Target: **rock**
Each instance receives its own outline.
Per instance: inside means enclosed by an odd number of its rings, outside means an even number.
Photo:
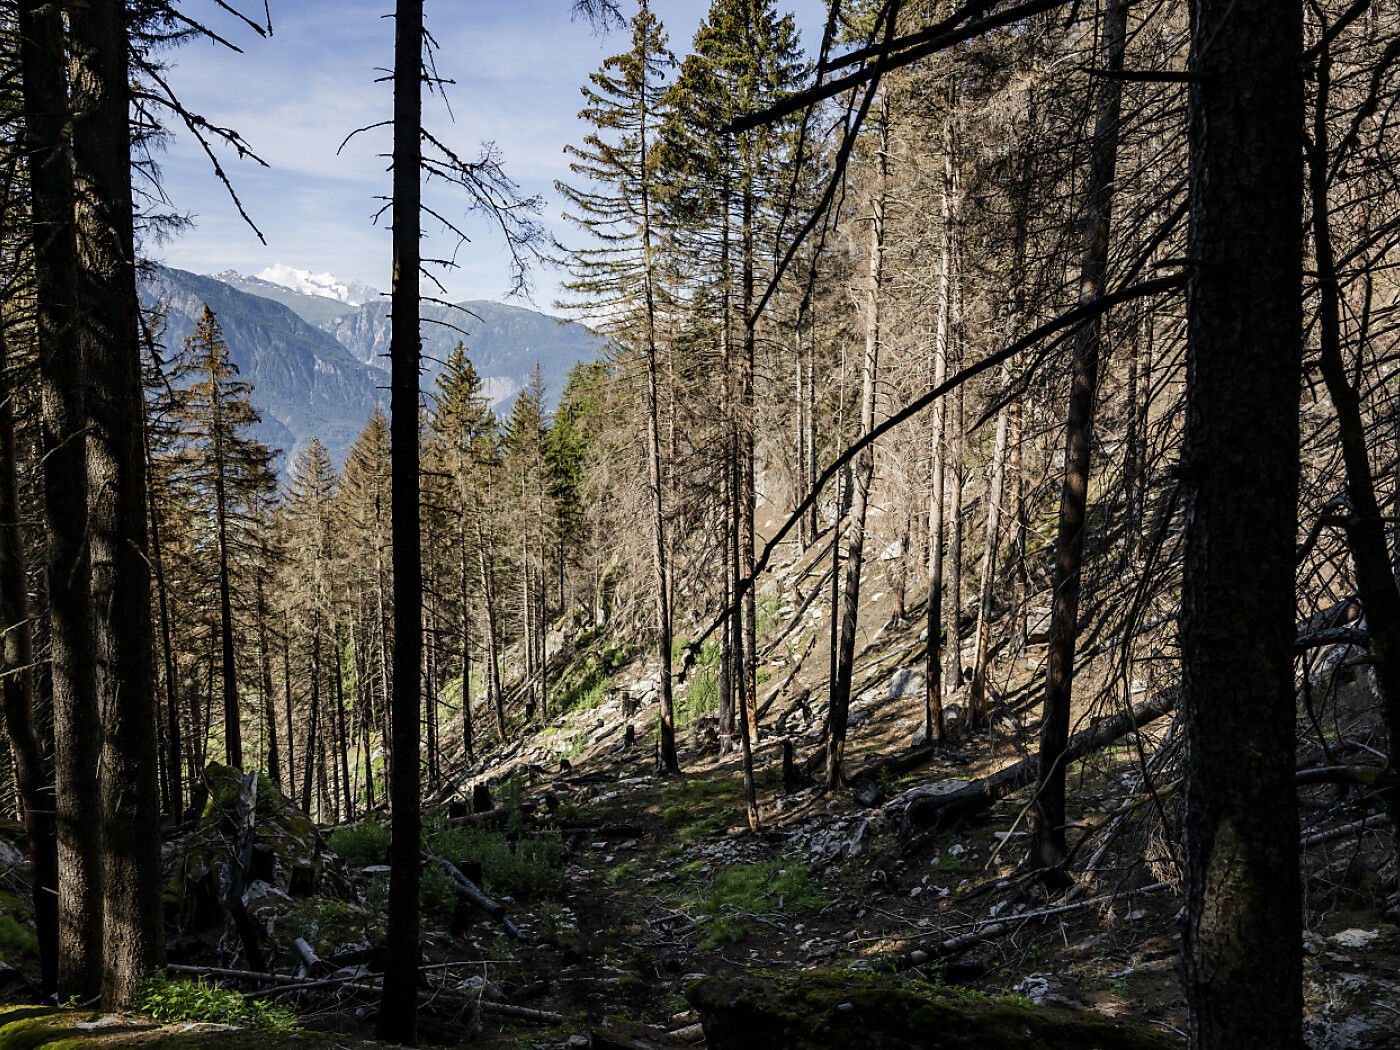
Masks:
[[[1029,644],[1040,644],[1048,641],[1049,635],[1052,610],[1050,606],[1036,606],[1027,610],[1026,639]]]
[[[895,673],[891,680],[888,690],[887,699],[894,700],[908,698],[921,698],[925,696],[927,688],[925,677],[921,672],[908,668],[900,668]]]
[[[933,1050],[980,1046],[1009,1050],[1162,1050],[1181,1047],[1180,1042],[1162,1031],[1093,1014],[1031,1007],[1010,1002],[974,1001],[954,988],[945,991],[883,975],[817,971],[780,977],[752,975],[730,978],[712,977],[686,987],[686,998],[701,1014],[709,1050],[744,1050],[760,1046],[768,1050],[825,1050],[847,1046],[878,1047],[886,1050]]]
[[[1338,946],[1348,949],[1358,949],[1367,947],[1380,936],[1378,929],[1370,931],[1359,929],[1350,929],[1337,933],[1331,938]]]
[[[1371,979],[1361,974],[1351,973],[1338,974],[1317,970],[1304,982],[1304,1041],[1311,1050],[1391,1050],[1400,1044],[1400,1016],[1388,1007],[1400,1000],[1400,985],[1388,980]]]
[[[869,777],[861,777],[853,787],[853,797],[858,804],[871,808],[880,806],[888,798],[885,790],[875,781]]]

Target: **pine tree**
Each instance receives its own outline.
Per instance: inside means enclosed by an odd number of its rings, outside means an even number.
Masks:
[[[591,180],[596,189],[580,190],[556,184],[580,213],[574,220],[601,243],[575,250],[571,256],[576,280],[566,286],[594,301],[608,319],[604,326],[622,346],[643,355],[646,377],[645,425],[660,685],[660,764],[667,773],[678,773],[672,693],[671,651],[673,630],[658,399],[658,286],[656,253],[660,246],[652,152],[663,94],[662,77],[675,64],[660,25],[650,11],[648,0],[642,0],[633,21],[632,50],[606,61],[602,70],[591,77],[595,89],[583,88],[588,105],[579,115],[597,127],[581,147],[568,149],[577,158],[570,170]]]
[[[248,432],[262,420],[251,402],[252,385],[235,379],[239,371],[231,360],[214,312],[206,305],[193,334],[185,339],[183,356],[173,374],[177,395],[174,416],[181,433],[181,462],[185,481],[194,495],[208,501],[212,514],[217,567],[225,759],[230,766],[243,767],[242,737],[234,638],[234,562],[239,552],[252,553],[258,547],[248,534],[260,519],[261,502],[274,490],[273,453]]]

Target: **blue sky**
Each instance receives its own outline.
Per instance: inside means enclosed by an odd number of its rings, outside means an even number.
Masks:
[[[337,149],[349,132],[390,118],[392,85],[374,82],[393,62],[392,0],[271,0],[274,34],[265,40],[218,11],[213,3],[186,6],[245,53],[198,41],[172,53],[169,79],[188,109],[221,126],[236,128],[269,165],[266,169],[224,150],[220,158],[247,210],[268,240],[265,247],[243,222],[192,136],[180,129],[159,159],[167,195],[176,209],[191,214],[197,225],[166,244],[149,246],[149,253],[176,267],[206,274],[228,268],[252,275],[275,262],[389,288],[390,248],[386,217],[371,221],[389,187],[387,127],[356,136],[337,156]],[[604,59],[628,46],[626,31],[599,36],[584,19],[571,19],[571,0],[514,0],[472,3],[427,0],[427,26],[439,43],[438,73],[457,82],[448,88],[451,117],[439,98],[425,97],[425,118],[432,131],[466,156],[475,156],[482,142],[495,142],[503,152],[507,171],[526,194],[544,195],[543,219],[554,234],[568,234],[554,180],[569,178],[563,147],[587,133],[576,117],[582,101],[579,88]],[[508,289],[504,255],[486,222],[470,217],[465,225],[473,240],[458,253],[459,269],[438,272],[451,300],[502,298]],[[651,0],[677,54],[682,56],[708,8],[708,0]],[[811,52],[819,42],[824,7],[820,0],[779,3],[779,10],[796,9],[804,48]],[[535,270],[533,304],[551,312],[561,275],[548,269]],[[446,255],[454,242],[445,234],[428,241],[425,254]],[[450,197],[437,199],[452,218],[461,218],[463,208]]]

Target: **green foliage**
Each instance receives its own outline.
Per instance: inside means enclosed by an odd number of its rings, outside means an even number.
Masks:
[[[300,1026],[297,1015],[292,1009],[247,997],[236,991],[225,989],[203,978],[193,982],[154,977],[145,981],[136,1003],[136,1008],[156,1021],[167,1022],[192,1022],[235,1025],[260,1031],[282,1033],[294,1031]]]
[[[380,873],[373,876],[366,890],[365,899],[366,907],[372,911],[380,913],[386,913],[389,891],[389,876],[385,873]]]
[[[390,829],[374,820],[367,820],[360,824],[331,832],[327,841],[329,848],[348,863],[357,866],[385,863],[391,835]]]
[[[438,864],[430,863],[423,868],[420,878],[419,899],[420,912],[446,920],[453,911],[456,895],[452,880],[445,870]]]
[[[557,889],[559,869],[563,855],[562,836],[553,830],[520,839],[512,846],[505,832],[482,828],[465,827],[440,829],[429,838],[429,848],[432,853],[459,866],[475,861],[481,865],[484,889],[491,894],[538,898],[550,896]]]
[[[34,958],[38,956],[38,944],[36,935],[25,925],[16,920],[12,915],[0,915],[0,959],[13,959],[17,957]]]
[[[678,698],[676,716],[678,727],[684,727],[700,716],[716,711],[719,705],[719,644],[710,640],[702,647],[690,676],[689,685],[684,696]],[[678,666],[680,657],[675,655],[672,659]]]
[[[789,912],[811,910],[825,903],[812,883],[806,868],[794,858],[781,858],[764,862],[726,867],[716,876],[702,902],[702,910],[709,915],[702,947],[710,951],[719,945],[744,940],[752,930],[749,920],[753,915],[775,911]]]

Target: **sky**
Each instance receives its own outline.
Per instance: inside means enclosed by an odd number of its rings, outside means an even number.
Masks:
[[[166,243],[147,245],[147,253],[173,267],[208,274],[231,268],[249,276],[275,264],[360,280],[387,292],[390,282],[391,253],[387,214],[374,219],[390,187],[388,127],[345,137],[391,117],[392,85],[381,81],[393,63],[392,0],[270,0],[274,34],[265,40],[206,0],[184,6],[244,53],[205,41],[192,42],[168,54],[168,81],[186,108],[218,126],[236,129],[267,166],[218,150],[219,160],[266,246],[242,219],[194,137],[180,127],[157,157],[170,207],[193,218],[194,225]],[[600,35],[582,18],[571,18],[571,0],[427,0],[426,26],[438,43],[438,74],[456,82],[446,87],[450,114],[440,97],[424,95],[425,124],[462,156],[475,157],[483,143],[494,143],[503,154],[506,171],[526,196],[543,196],[542,220],[553,235],[577,241],[553,183],[570,178],[564,146],[580,142],[589,129],[576,118],[583,101],[579,89],[606,58],[629,47],[627,30]],[[503,300],[509,290],[507,261],[498,237],[484,219],[465,215],[462,198],[443,194],[435,200],[473,239],[456,251],[457,268],[434,270],[450,300]],[[651,0],[679,58],[708,10],[708,0]],[[825,12],[821,0],[778,0],[779,11],[796,10],[805,50],[816,49]],[[563,274],[544,265],[533,270],[533,295],[521,304],[553,312]],[[456,241],[428,221],[424,256],[450,256]],[[242,8],[261,10],[256,0],[242,0]]]

